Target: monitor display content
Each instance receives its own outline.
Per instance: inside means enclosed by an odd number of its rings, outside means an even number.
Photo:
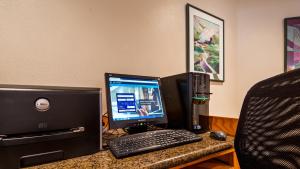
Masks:
[[[162,103],[158,80],[152,79],[145,79],[122,77],[109,77],[108,83],[109,87],[112,115],[112,120],[114,121],[135,120],[161,118],[165,115]]]

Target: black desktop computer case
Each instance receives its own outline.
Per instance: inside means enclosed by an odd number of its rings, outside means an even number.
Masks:
[[[200,133],[205,132],[209,130],[209,118],[208,120],[209,112],[210,86],[210,82],[209,75],[207,74],[191,72],[186,72],[188,73],[184,73],[161,78],[162,89],[164,96],[165,105],[168,117],[168,128],[179,128],[186,129],[192,131],[196,133]],[[199,105],[194,103],[198,101],[196,101],[195,98],[204,98]],[[197,126],[193,125],[193,121],[197,121]],[[196,118],[195,114],[196,112]]]

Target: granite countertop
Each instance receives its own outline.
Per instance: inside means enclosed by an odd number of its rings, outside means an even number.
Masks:
[[[139,168],[167,168],[176,166],[193,161],[207,155],[233,147],[233,137],[227,137],[227,141],[220,141],[214,140],[210,138],[208,133],[201,134],[203,141],[193,143],[171,148],[161,150],[121,159],[116,159],[109,150],[104,150],[92,155],[84,156],[75,158],[52,163],[37,166],[26,168],[27,169],[83,169],[81,168],[90,169],[103,169],[132,168],[130,169]]]

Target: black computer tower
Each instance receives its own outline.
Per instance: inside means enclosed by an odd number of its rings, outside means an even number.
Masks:
[[[13,169],[35,165],[85,155],[91,154],[99,151],[101,147],[100,139],[101,135],[100,129],[101,111],[101,90],[97,88],[81,88],[59,87],[26,86],[4,85],[0,85],[0,169]]]
[[[168,124],[169,128],[183,128],[192,131],[196,133],[201,133],[209,130],[209,110],[210,88],[210,79],[208,74],[199,73],[191,72],[161,78],[162,85],[162,89],[164,96],[165,104],[168,117]]]

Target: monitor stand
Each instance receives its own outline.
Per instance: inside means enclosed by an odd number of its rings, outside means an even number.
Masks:
[[[127,134],[134,134],[148,131],[148,125],[140,125],[138,126],[134,126],[125,128],[125,131],[129,133]]]

